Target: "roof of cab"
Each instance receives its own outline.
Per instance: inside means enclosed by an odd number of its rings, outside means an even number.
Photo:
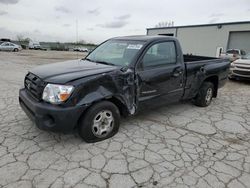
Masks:
[[[172,39],[175,37],[163,36],[157,35],[153,36],[143,35],[135,35],[133,36],[127,36],[119,37],[111,38],[111,40],[130,40],[139,41],[143,41],[147,42],[156,40],[167,39]]]

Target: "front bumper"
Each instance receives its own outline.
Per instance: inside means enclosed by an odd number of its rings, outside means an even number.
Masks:
[[[234,67],[236,68],[230,68],[229,77],[229,78],[233,78],[237,77],[241,78],[250,79],[250,67],[248,68],[240,68]]]
[[[86,108],[87,107],[80,106],[68,107],[64,107],[56,105],[49,104],[44,102],[38,102],[31,97],[26,91],[26,89],[20,89],[19,94],[19,101],[20,105],[29,118],[35,122],[38,128],[42,129],[43,130],[47,130],[67,133],[74,129],[77,124],[79,119]]]

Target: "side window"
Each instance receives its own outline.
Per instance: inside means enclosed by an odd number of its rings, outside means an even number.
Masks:
[[[147,51],[143,58],[142,64],[143,66],[143,68],[149,68],[165,66],[169,64],[175,64],[176,62],[176,52],[175,43],[171,41],[172,42],[163,42],[152,45]]]

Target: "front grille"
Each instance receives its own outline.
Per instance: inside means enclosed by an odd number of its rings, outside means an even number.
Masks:
[[[250,76],[250,71],[246,71],[234,70],[233,72],[236,74],[243,75]]]
[[[244,66],[242,66],[236,65],[237,68],[244,69],[250,69],[249,65],[248,67]]]
[[[42,97],[42,93],[45,85],[43,81],[38,77],[35,75],[31,73],[28,73],[25,78],[24,84],[26,89],[27,89],[28,93],[30,93],[32,97],[39,101],[40,101]]]

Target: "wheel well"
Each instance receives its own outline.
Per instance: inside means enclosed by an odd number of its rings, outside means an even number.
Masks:
[[[86,110],[86,111],[83,112],[79,118],[76,125],[75,124],[75,128],[77,128],[79,124],[79,123],[84,116],[84,115],[89,108],[94,104],[98,103],[102,101],[107,101],[111,102],[116,105],[119,110],[121,116],[125,117],[128,116],[129,113],[126,106],[118,99],[114,97],[111,97],[111,98],[98,100],[90,104]]]
[[[122,116],[127,116],[129,113],[126,106],[124,105],[126,104],[124,104],[118,99],[114,97],[107,99],[106,100],[111,102],[115,104],[118,108],[121,115]]]
[[[218,85],[218,76],[212,76],[207,78],[203,81],[205,82],[209,82],[213,83],[214,87],[214,90],[213,97],[217,97]]]

